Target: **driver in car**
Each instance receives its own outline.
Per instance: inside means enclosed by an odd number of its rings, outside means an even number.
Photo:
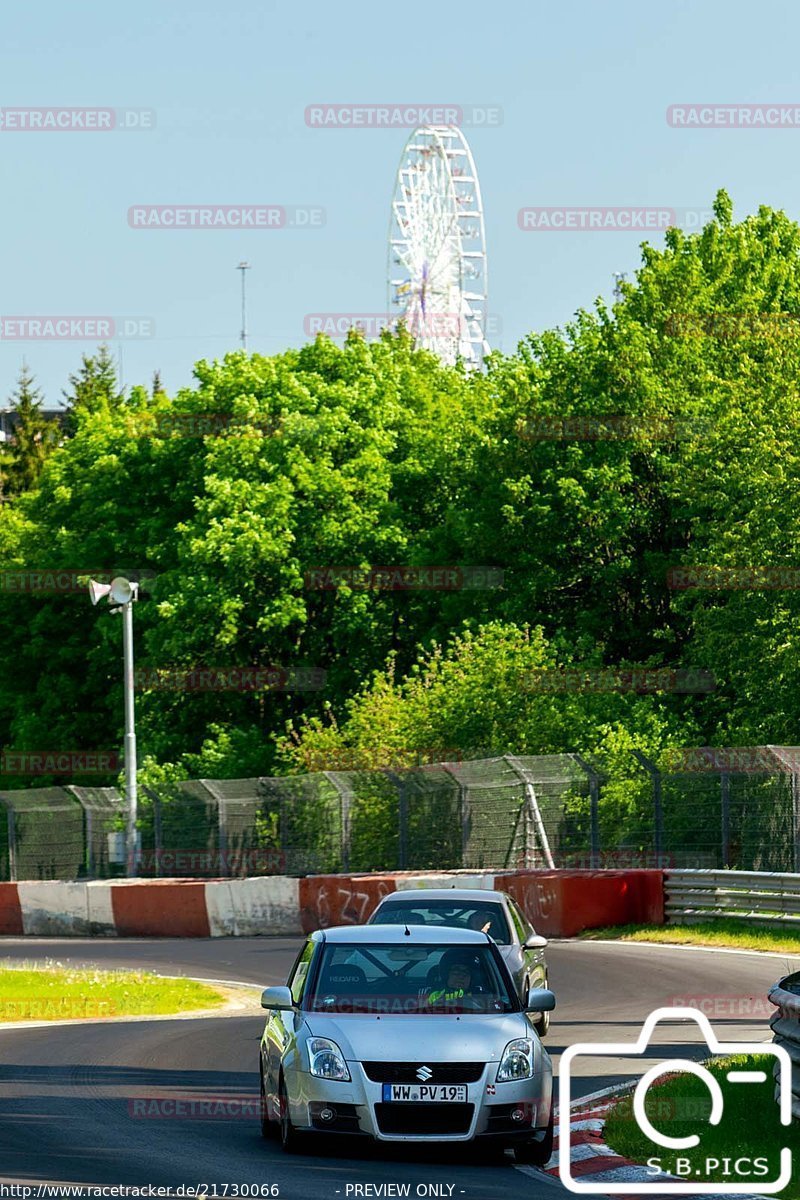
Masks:
[[[489,909],[478,909],[468,918],[468,925],[471,929],[487,933],[491,933],[491,929],[494,921],[494,913]]]
[[[453,1002],[464,998],[472,989],[473,971],[471,961],[457,952],[456,955],[448,954],[443,955],[439,968],[441,977],[444,981],[444,986],[433,990],[427,996],[428,1004]]]

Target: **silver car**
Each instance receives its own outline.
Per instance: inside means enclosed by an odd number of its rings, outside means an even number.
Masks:
[[[506,892],[483,889],[450,888],[440,889],[414,888],[391,893],[383,898],[368,920],[368,924],[395,924],[401,922],[439,927],[470,928],[488,932],[497,944],[522,999],[530,988],[548,988],[548,975],[544,951],[548,940],[537,934],[513,899]],[[549,1030],[549,1013],[543,1012],[536,1022],[537,1032],[542,1039]]]
[[[552,1155],[552,1064],[535,1031],[535,1018],[556,1005],[552,991],[532,989],[523,1004],[496,944],[485,932],[402,925],[337,927],[311,934],[298,957],[286,987],[267,987],[261,998],[268,1015],[260,1049],[262,1135],[279,1135],[285,1149],[291,1152],[317,1135],[367,1136],[381,1142],[477,1142],[513,1148],[518,1161],[543,1165]]]

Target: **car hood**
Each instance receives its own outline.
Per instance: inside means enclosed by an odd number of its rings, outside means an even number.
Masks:
[[[305,1023],[310,1035],[330,1038],[338,1044],[347,1060],[354,1061],[395,1061],[420,1062],[429,1059],[434,1062],[499,1061],[506,1045],[515,1038],[533,1036],[532,1026],[523,1013],[451,1016],[443,1015],[402,1015],[334,1014],[306,1013]]]

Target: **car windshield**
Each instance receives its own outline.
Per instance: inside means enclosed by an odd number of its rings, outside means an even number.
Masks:
[[[370,924],[400,924],[438,926],[479,930],[488,933],[498,944],[507,945],[510,941],[508,925],[501,903],[496,903],[441,899],[419,903],[412,900],[388,901],[381,905],[371,919]]]
[[[303,998],[303,1008],[317,1012],[394,1014],[497,1013],[517,1010],[519,1005],[508,986],[504,971],[491,945],[412,945],[395,944],[326,944],[311,986]]]

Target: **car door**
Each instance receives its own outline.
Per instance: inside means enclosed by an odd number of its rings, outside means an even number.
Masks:
[[[547,987],[547,975],[544,948],[530,948],[525,945],[529,937],[535,936],[535,931],[513,900],[509,898],[507,902],[509,913],[520,944],[520,948],[525,967],[525,976],[529,979],[529,987]]]
[[[278,1083],[281,1062],[287,1048],[295,1036],[296,1012],[273,1010],[269,1010],[264,1040],[265,1054],[264,1069],[267,1094],[277,1102]],[[295,1004],[300,1004],[317,943],[309,938],[300,952],[291,971],[288,982]]]

